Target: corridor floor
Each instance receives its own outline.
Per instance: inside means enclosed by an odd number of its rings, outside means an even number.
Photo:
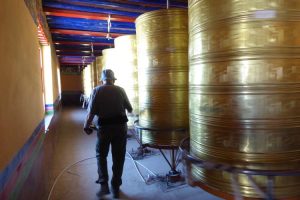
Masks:
[[[52,123],[55,123],[55,131],[51,131],[51,125],[50,128],[48,138],[51,138],[52,156],[51,161],[47,167],[50,175],[48,186],[51,190],[45,199],[58,200],[88,200],[99,199],[96,194],[99,190],[99,185],[94,182],[97,178],[95,151],[96,134],[88,135],[84,134],[82,128],[86,113],[86,110],[78,108],[62,109]],[[198,188],[189,187],[186,183],[172,187],[168,186],[165,182],[151,182],[147,184],[143,181],[136,168],[132,159],[127,154],[124,168],[123,181],[121,188],[121,192],[120,199],[137,200],[146,200],[150,199],[161,200],[194,200],[198,199],[205,200],[217,200],[220,199]],[[141,173],[145,179],[149,178],[152,172],[160,175],[164,175],[170,170],[168,165],[158,150],[153,150],[154,155],[138,160],[137,166],[139,167]],[[138,145],[137,141],[133,138],[128,139],[127,151],[129,152],[136,149]],[[111,173],[111,158],[109,153],[108,166]],[[103,199],[112,199],[112,195],[106,195]]]

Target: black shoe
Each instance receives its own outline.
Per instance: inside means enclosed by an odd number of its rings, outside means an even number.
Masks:
[[[117,198],[118,200],[119,196],[119,187],[112,186],[112,188],[113,198]]]
[[[100,190],[97,194],[97,196],[103,196],[110,193],[109,187],[107,183],[103,183],[105,184],[101,184]]]

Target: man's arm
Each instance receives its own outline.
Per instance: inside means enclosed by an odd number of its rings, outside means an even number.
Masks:
[[[89,104],[88,108],[88,112],[84,125],[84,130],[87,134],[91,134],[93,131],[90,127],[92,123],[93,119],[95,115],[96,106],[95,102],[96,98],[95,99],[96,94],[96,90],[93,90],[92,94],[91,95]]]
[[[133,109],[129,101],[126,93],[124,89],[122,89],[123,94],[124,98],[124,106],[126,110],[130,113],[131,113]]]
[[[94,130],[90,127],[92,122],[95,115],[93,115],[89,113],[88,113],[84,126],[84,130],[88,135],[92,133],[93,131]]]
[[[93,119],[95,115],[88,113],[85,121],[84,126],[85,128],[89,128],[92,123]]]

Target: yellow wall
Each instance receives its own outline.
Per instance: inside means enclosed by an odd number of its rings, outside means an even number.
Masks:
[[[57,71],[59,68],[59,64],[56,54],[54,46],[53,45],[51,49],[52,61],[52,69],[53,85],[53,103],[55,102],[59,95],[59,87],[58,83],[59,79],[57,72]]]
[[[61,84],[62,90],[63,92],[74,91],[78,92],[79,91],[83,91],[83,87],[82,82],[81,75],[63,75],[62,73],[61,78]]]
[[[41,72],[39,56],[37,33],[37,28],[23,0],[1,0],[0,11],[0,89],[1,93],[0,104],[0,171],[4,169],[32,134],[34,130],[42,119],[44,114],[42,99],[42,93]]]

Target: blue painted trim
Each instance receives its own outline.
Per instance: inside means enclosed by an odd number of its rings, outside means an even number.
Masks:
[[[46,109],[47,108],[49,108],[53,107],[53,104],[45,104]]]
[[[47,16],[48,24],[71,24],[75,25],[73,23],[79,24],[85,26],[95,26],[100,27],[107,28],[108,25],[107,20],[102,20],[88,19],[76,18],[72,18],[56,16]],[[135,23],[131,22],[124,22],[112,21],[111,24],[111,28],[124,28],[135,29]]]
[[[58,111],[60,107],[61,101],[61,95],[59,95],[54,103],[53,102],[54,111]]]
[[[94,25],[92,26],[88,26],[84,25],[84,26],[80,24],[66,24],[60,23],[62,24],[53,23],[52,24],[48,24],[54,29],[65,29],[76,30],[85,31],[102,32],[107,33],[107,27],[98,27]],[[128,34],[134,34],[136,33],[135,29],[128,30],[124,30],[119,28],[111,28],[110,31],[110,33]]]
[[[79,59],[82,59],[82,57],[80,56],[61,56],[61,59],[68,58],[77,59],[75,58]],[[95,58],[95,57],[90,56],[92,57],[89,57],[85,58],[89,61],[93,61]]]
[[[100,0],[102,1],[96,0],[68,0],[68,2],[80,3],[84,3],[92,5],[90,6],[95,5],[108,7],[112,7],[112,9],[116,8],[121,9],[121,10],[125,8],[127,9],[131,9],[143,11],[151,11],[155,9],[156,8],[142,6],[130,4],[125,3],[127,2],[122,3],[118,3],[112,2],[108,0]]]
[[[101,42],[114,44],[114,40],[112,39],[110,39],[110,40],[104,37],[85,36],[83,35],[68,35],[56,34],[52,34],[52,37],[54,41],[71,41],[88,42]]]
[[[79,6],[65,3],[48,1],[44,1],[43,5],[47,7],[54,8],[63,9],[80,11],[89,12],[99,13],[110,14],[121,15],[125,16],[136,17],[140,15],[141,13],[134,12],[120,11],[113,10],[109,9],[98,8],[85,6]]]
[[[78,50],[87,51],[91,51],[91,47],[89,46],[84,46],[79,44],[77,45],[72,45],[58,44],[60,45],[55,45],[57,51],[58,50],[63,49],[74,50],[74,49]],[[109,48],[106,46],[95,46],[93,47],[94,51],[101,51],[106,48]]]
[[[130,0],[128,1],[135,2],[143,3],[147,4],[166,5],[166,0],[150,0],[152,1],[146,0]],[[180,7],[187,8],[188,4],[183,2],[170,1],[170,6]]]
[[[52,16],[47,18],[49,26],[53,29],[61,29],[82,30],[87,31],[102,32],[107,32],[108,26],[108,25],[107,21],[103,20],[97,20],[81,19],[75,18],[55,17]],[[134,34],[135,32],[135,25],[134,23],[124,22],[112,22],[111,25],[110,32],[113,33]]]
[[[44,119],[38,124],[38,125],[31,136],[17,154],[7,166],[0,174],[0,192],[2,192],[5,186],[5,185],[9,180],[15,171],[16,171],[19,164],[23,159],[31,145],[37,135],[37,134],[41,133],[41,131],[44,127],[45,124]]]

